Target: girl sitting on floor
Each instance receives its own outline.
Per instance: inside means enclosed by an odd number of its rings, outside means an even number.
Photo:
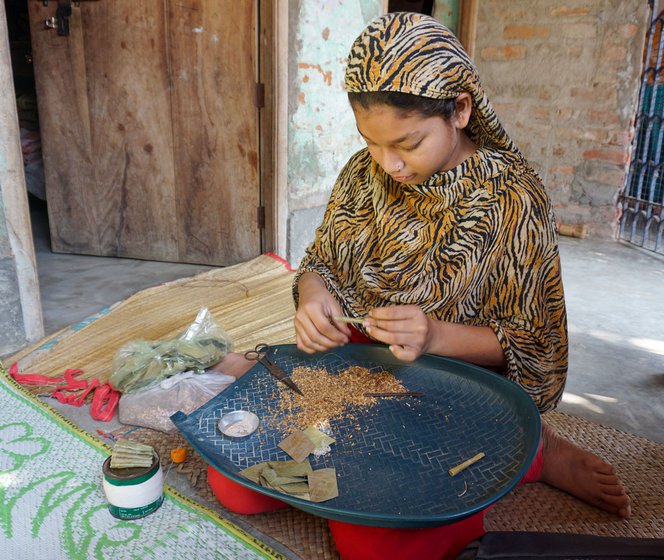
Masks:
[[[354,341],[370,340],[387,344],[395,357],[409,362],[426,353],[455,358],[496,370],[526,389],[542,413],[554,408],[561,398],[567,373],[568,348],[565,307],[553,209],[539,178],[502,127],[485,94],[474,66],[452,33],[434,19],[420,14],[392,13],[374,20],[356,40],[349,55],[345,82],[358,130],[368,145],[344,166],[335,184],[322,223],[299,268],[294,285],[297,347],[308,353],[321,352]],[[543,481],[621,517],[630,516],[630,499],[610,465],[559,436],[544,423],[541,451],[528,479]],[[376,529],[391,559],[399,545],[385,536],[408,534]],[[365,319],[358,332],[333,318],[342,315]]]

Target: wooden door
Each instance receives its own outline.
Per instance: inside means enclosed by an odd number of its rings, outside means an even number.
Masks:
[[[257,97],[258,0],[102,0],[72,3],[69,37],[59,36],[56,30],[44,28],[44,21],[55,14],[56,1],[29,0],[29,8],[52,247],[57,252],[88,254],[227,266],[254,257],[261,253],[259,162],[259,113]]]

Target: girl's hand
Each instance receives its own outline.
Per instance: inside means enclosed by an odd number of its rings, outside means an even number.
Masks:
[[[295,316],[296,341],[298,349],[311,354],[347,344],[351,333],[348,326],[344,324],[338,324],[331,318],[342,315],[341,308],[336,300],[327,289],[322,279],[315,273],[304,273],[298,280],[299,303]]]
[[[413,361],[425,353],[451,357],[482,366],[502,368],[507,364],[504,351],[493,329],[489,326],[475,326],[436,320],[429,317],[416,305],[404,305],[373,308],[365,322],[365,328],[372,337],[388,345],[394,356],[403,361]]]
[[[403,361],[414,361],[423,354],[429,352],[434,329],[434,320],[426,316],[420,307],[416,305],[401,305],[375,308],[369,313],[369,317],[365,322],[365,328],[372,337],[388,345],[394,356]]]

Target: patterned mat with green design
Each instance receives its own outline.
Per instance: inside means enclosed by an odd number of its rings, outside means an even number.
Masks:
[[[128,521],[118,520],[110,515],[102,486],[102,463],[110,453],[110,447],[85,432],[15,383],[0,363],[0,550],[3,558],[22,559],[44,558],[69,560],[80,559],[167,559],[174,558],[237,559],[284,558],[268,546],[220,516],[166,487],[164,503],[157,511],[144,518]]]

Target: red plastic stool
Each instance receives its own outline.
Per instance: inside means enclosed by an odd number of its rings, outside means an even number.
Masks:
[[[472,541],[484,535],[484,510],[468,518],[449,525],[418,529],[404,529],[373,527],[328,520],[328,524],[337,549],[343,560],[410,560],[414,559],[441,560],[453,559]]]
[[[282,501],[250,489],[240,484],[221,474],[211,466],[208,466],[208,482],[213,492],[220,503],[230,510],[242,514],[252,514],[268,512],[288,507],[288,504]]]

